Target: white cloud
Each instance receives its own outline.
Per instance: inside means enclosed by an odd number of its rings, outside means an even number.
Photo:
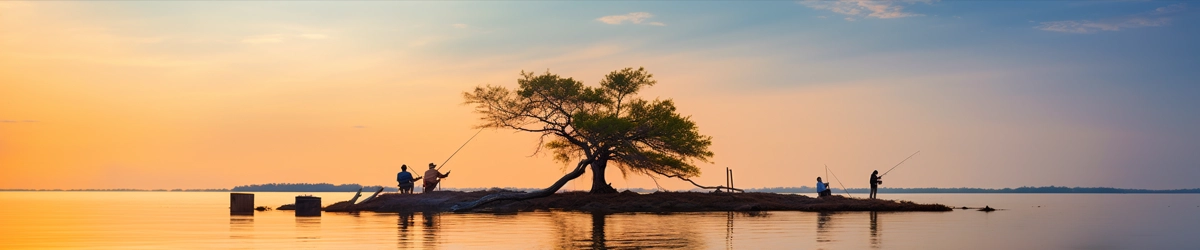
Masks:
[[[1155,11],[1156,14],[1164,14],[1177,12],[1182,11],[1186,9],[1186,4],[1182,3],[1177,3],[1179,4],[1173,4],[1168,6],[1157,8]]]
[[[627,22],[634,24],[642,24],[648,19],[654,17],[653,14],[646,12],[634,12],[623,15],[614,15],[601,17],[596,19],[598,21],[603,22],[607,24],[618,25],[623,24]],[[665,26],[665,24],[661,22],[649,22],[645,25],[660,26]]]
[[[460,23],[456,23],[451,25],[452,27],[460,29],[464,29],[469,27],[469,25]]]
[[[1085,33],[1095,33],[1101,31],[1117,31],[1130,28],[1151,27],[1162,26],[1169,23],[1169,19],[1165,18],[1150,19],[1140,18],[1128,18],[1130,19],[1099,21],[1091,21],[1087,20],[1073,21],[1060,21],[1044,22],[1034,28],[1046,31],[1087,34]]]
[[[1148,27],[1155,27],[1167,25],[1172,21],[1169,14],[1183,11],[1187,7],[1183,4],[1174,4],[1167,6],[1158,8],[1153,11],[1127,16],[1096,21],[1090,20],[1073,20],[1042,22],[1033,28],[1045,31],[1085,34],[1095,33],[1103,31],[1119,31],[1125,29]]]
[[[857,0],[804,0],[799,3],[810,8],[820,10],[826,10],[847,16],[846,21],[853,21],[863,17],[886,19],[919,16],[924,15],[910,12],[905,12],[903,4],[910,4],[918,2],[929,4],[932,0],[916,1],[879,1]]]

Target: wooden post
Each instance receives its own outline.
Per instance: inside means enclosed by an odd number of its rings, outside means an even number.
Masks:
[[[726,173],[726,185],[725,183],[726,191],[732,191],[732,190],[727,188],[731,187],[730,174],[730,170],[727,166],[726,170],[725,175]]]
[[[254,209],[254,194],[246,193],[230,193],[230,215],[253,215]]]
[[[729,180],[729,186],[731,193],[734,186],[734,178],[732,170],[728,170]]]
[[[321,216],[321,197],[305,196],[295,196],[295,216],[301,217],[302,216]]]

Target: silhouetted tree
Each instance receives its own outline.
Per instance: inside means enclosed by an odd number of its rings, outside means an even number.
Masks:
[[[593,172],[592,193],[611,193],[617,191],[606,182],[604,174],[609,162],[614,162],[623,174],[655,174],[687,180],[700,174],[700,170],[692,162],[697,161],[707,162],[714,154],[708,150],[712,137],[699,134],[697,125],[688,118],[678,114],[672,100],[643,100],[636,95],[644,87],[652,86],[657,83],[645,69],[626,68],[609,73],[601,80],[599,87],[584,86],[582,82],[548,73],[536,75],[531,72],[522,72],[516,89],[490,85],[477,87],[471,92],[464,93],[465,103],[474,105],[483,122],[479,127],[509,129],[541,134],[538,149],[549,148],[556,160],[568,164],[577,160],[575,168],[546,190],[553,193],[569,180],[579,177],[589,166]]]

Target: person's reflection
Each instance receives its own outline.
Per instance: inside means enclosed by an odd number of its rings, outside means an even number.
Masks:
[[[239,238],[253,238],[253,230],[254,216],[230,216],[230,238],[238,239]]]
[[[409,227],[415,225],[415,218],[414,213],[410,212],[400,212],[398,218],[398,248],[410,248],[410,236]]]
[[[817,237],[816,239],[818,243],[832,242],[832,237],[830,234],[830,230],[832,226],[831,222],[833,213],[831,212],[818,212],[817,217]]]
[[[601,213],[591,213],[592,221],[592,242],[591,249],[607,249],[606,243],[605,226],[605,214]]]
[[[871,211],[869,216],[870,218],[870,226],[869,224],[870,232],[870,241],[872,248],[879,248],[881,244],[881,235],[878,230],[878,212],[874,211]]]
[[[440,216],[436,213],[426,212],[422,212],[423,222],[423,227],[424,237],[423,239],[424,249],[432,249],[436,247],[436,239],[438,227],[440,224],[438,220]]]

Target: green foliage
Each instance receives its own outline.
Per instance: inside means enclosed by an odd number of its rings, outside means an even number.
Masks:
[[[568,163],[574,160],[590,159],[615,162],[623,173],[656,174],[690,177],[699,175],[701,170],[692,163],[696,161],[708,162],[714,154],[707,149],[711,144],[711,137],[700,134],[696,125],[689,117],[678,114],[672,100],[645,100],[636,96],[639,91],[657,83],[644,68],[626,68],[609,73],[601,80],[599,87],[586,86],[581,82],[546,72],[539,75],[522,71],[515,91],[502,86],[482,86],[464,94],[465,103],[474,105],[484,128],[503,128],[542,134],[540,148],[549,149],[557,161]]]

